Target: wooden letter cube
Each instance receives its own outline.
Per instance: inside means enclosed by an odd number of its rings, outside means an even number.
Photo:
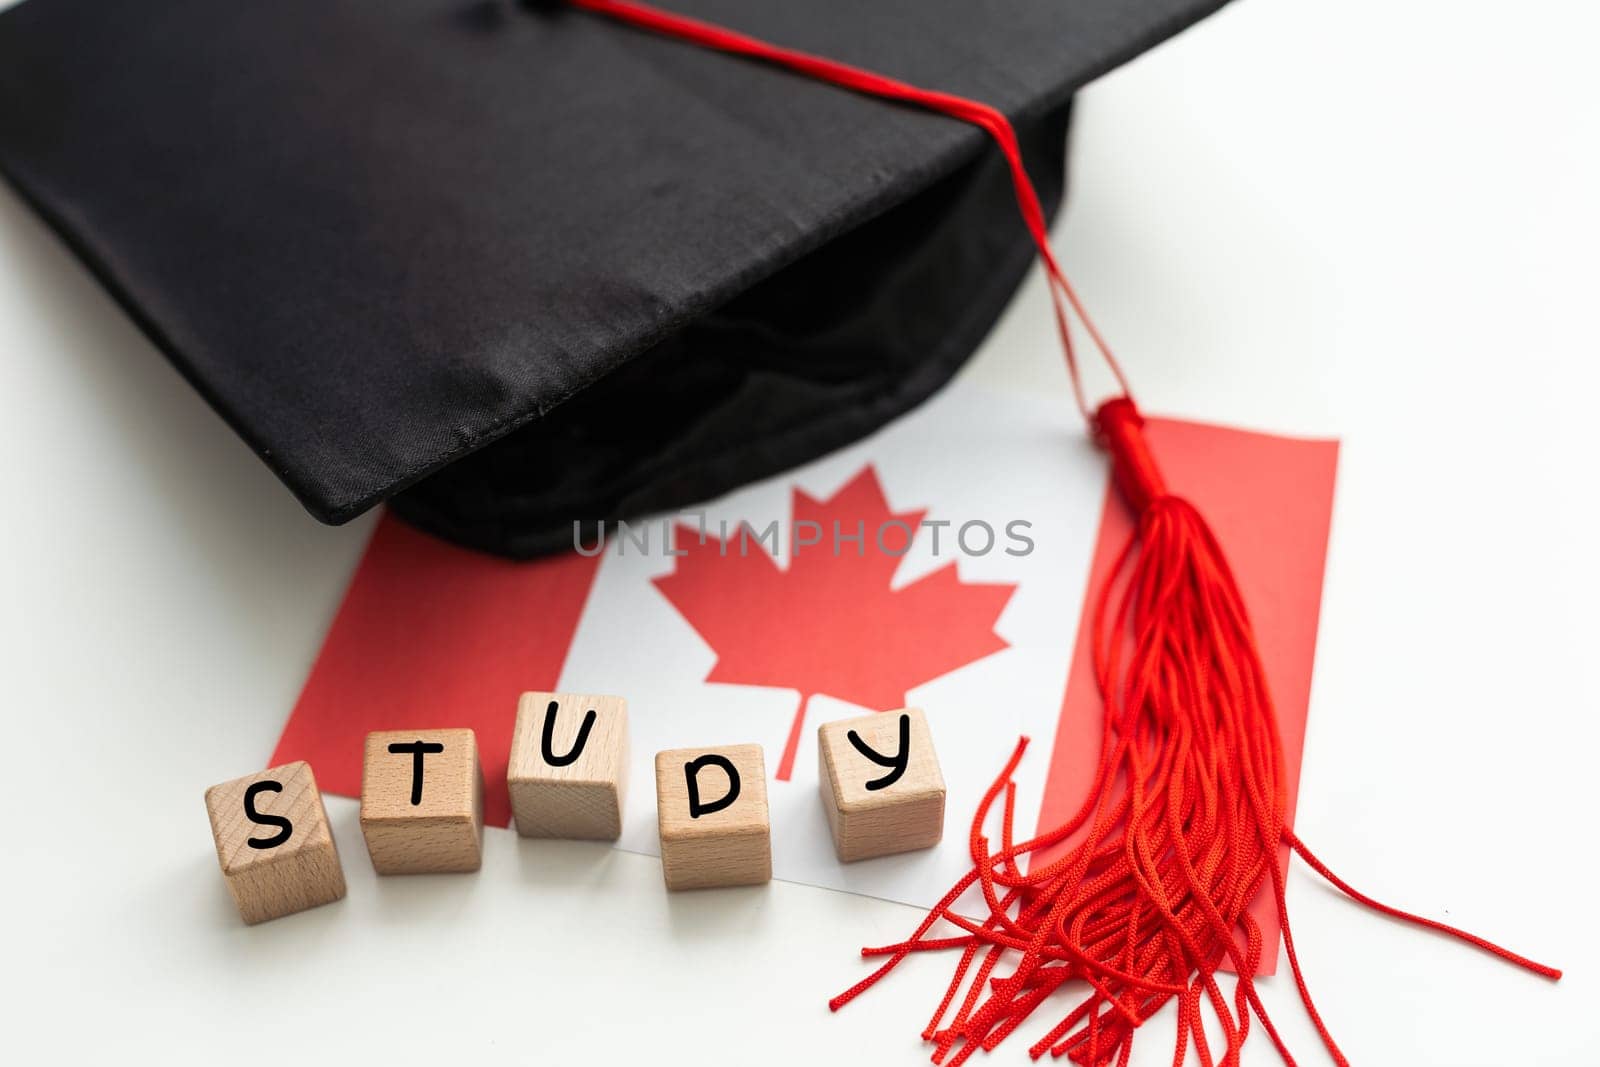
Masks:
[[[346,884],[324,806],[309,764],[298,761],[211,787],[204,794],[219,862],[228,887],[245,922],[253,924],[339,900],[346,894]]]
[[[620,836],[628,770],[627,701],[620,697],[531,692],[520,697],[507,774],[508,793],[518,832],[524,836],[603,840],[615,840]]]
[[[946,790],[923,711],[913,708],[822,724],[819,730],[819,775],[821,795],[839,859],[846,862],[931,847],[942,838]]]
[[[483,816],[483,786],[475,738],[471,729],[373,732],[367,738],[364,757],[360,823],[374,867],[379,874],[471,872],[481,867]]]
[[[738,745],[704,749],[667,750],[657,754],[655,763],[661,855],[666,884],[669,890],[760,884],[771,879],[770,825],[763,753],[759,745]]]

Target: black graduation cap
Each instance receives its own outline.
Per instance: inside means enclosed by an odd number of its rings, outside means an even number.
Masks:
[[[960,121],[856,95],[768,66],[646,33],[583,11],[488,0],[141,0],[29,0],[0,14],[0,167],[160,348],[319,520],[342,523],[384,500],[411,522],[461,543],[516,556],[570,546],[573,520],[626,517],[677,508],[809,459],[864,435],[938,390],[980,341],[1034,258],[1003,163],[982,132]],[[1059,203],[1070,98],[1075,88],[1221,5],[1217,0],[664,0],[673,10],[920,85],[995,104],[1012,119],[1047,207]]]

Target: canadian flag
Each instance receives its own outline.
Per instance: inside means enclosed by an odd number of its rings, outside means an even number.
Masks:
[[[470,726],[476,731],[486,782],[486,820],[503,827],[509,819],[504,777],[518,694],[530,690],[614,693],[629,700],[633,778],[619,848],[657,852],[652,760],[658,749],[758,742],[766,752],[775,877],[929,906],[969,868],[967,819],[1022,734],[1033,740],[1018,775],[1017,835],[1055,824],[1076,809],[1088,787],[1099,742],[1101,710],[1083,625],[1088,591],[1097,588],[1129,533],[1129,519],[1108,487],[1106,466],[1064,403],[960,380],[921,408],[854,446],[686,513],[632,524],[559,557],[518,564],[451,547],[385,516],[380,522],[271,759],[311,761],[326,791],[359,795],[363,735],[374,730]],[[1294,440],[1184,422],[1152,420],[1148,435],[1171,484],[1201,507],[1224,544],[1253,617],[1276,702],[1290,769],[1291,817],[1302,748],[1337,455],[1335,442]],[[816,727],[827,720],[906,706],[925,709],[948,790],[946,839],[934,849],[847,865],[837,862],[818,793]],[[1264,899],[1255,914],[1269,936],[1277,929],[1272,907]],[[1274,967],[1277,937],[1268,936],[1264,972]]]

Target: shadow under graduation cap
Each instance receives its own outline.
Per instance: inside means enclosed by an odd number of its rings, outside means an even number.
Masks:
[[[670,510],[792,466],[865,435],[939,389],[989,329],[1034,257],[1004,166],[981,131],[947,118],[856,96],[773,68],[652,36],[558,5],[412,0],[286,0],[270,5],[222,5],[196,0],[107,5],[88,0],[30,0],[0,14],[0,168],[170,359],[319,520],[342,523],[387,498],[408,521],[465,545],[521,557],[569,547],[573,523]],[[993,104],[1012,117],[1046,206],[1059,204],[1071,92],[1220,5],[1219,0],[811,0],[673,0],[672,9],[808,51]]]

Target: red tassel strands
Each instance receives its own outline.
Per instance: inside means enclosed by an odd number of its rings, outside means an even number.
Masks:
[[[1076,401],[1111,460],[1120,492],[1139,521],[1098,601],[1092,623],[1097,681],[1105,706],[1102,747],[1091,792],[1074,818],[1025,842],[1013,841],[1014,773],[1028,743],[1024,737],[979,806],[969,842],[974,865],[903,943],[863,950],[864,957],[887,957],[876,971],[829,1003],[838,1010],[915,952],[959,950],[954,976],[922,1036],[934,1045],[933,1062],[956,1067],[978,1050],[993,1050],[1068,981],[1087,984],[1086,998],[1029,1048],[1035,1059],[1049,1052],[1088,1067],[1128,1064],[1136,1029],[1171,1001],[1178,1007],[1174,1067],[1182,1067],[1192,1044],[1201,1065],[1235,1065],[1255,1017],[1286,1063],[1295,1062],[1269,1019],[1253,983],[1264,936],[1246,909],[1268,887],[1276,901],[1287,958],[1306,1011],[1335,1063],[1347,1063],[1311,1000],[1293,941],[1277,852],[1285,844],[1334,886],[1375,911],[1458,938],[1537,974],[1556,980],[1560,972],[1451,927],[1379,904],[1339,879],[1289,830],[1284,755],[1262,662],[1240,593],[1220,546],[1196,508],[1168,490],[1150,452],[1122,371],[1085,312],[1049,246],[1045,219],[1008,120],[991,106],[908,84],[626,0],[568,0],[570,5],[698,45],[766,62],[857,92],[936,111],[976,125],[991,135],[1010,167],[1018,204],[1044,266]],[[1123,391],[1091,413],[1081,384],[1069,322],[1076,316]],[[981,922],[956,912],[958,901],[975,889],[990,912]],[[1205,1004],[1220,1024],[1224,1048],[1214,1053],[1201,1023]],[[984,830],[1002,797],[1001,841],[995,850]],[[1237,974],[1230,994],[1215,976],[1224,964]],[[1029,859],[1064,848],[1065,854],[1032,868]],[[940,922],[957,932],[930,937]]]
[[[889,958],[877,971],[829,1003],[837,1009],[870,987],[915,951],[961,949],[951,986],[922,1036],[935,1044],[934,1061],[957,1066],[979,1049],[993,1049],[1059,986],[1076,979],[1089,984],[1087,998],[1029,1049],[1035,1059],[1048,1052],[1091,1067],[1129,1062],[1135,1029],[1171,1000],[1178,1004],[1174,1065],[1184,1063],[1191,1041],[1201,1064],[1236,1064],[1254,1015],[1287,1064],[1295,1062],[1267,1015],[1252,982],[1264,941],[1247,907],[1268,886],[1280,915],[1286,953],[1304,1007],[1335,1063],[1347,1062],[1316,1010],[1302,973],[1287,914],[1278,850],[1285,843],[1342,892],[1384,914],[1446,933],[1554,980],[1560,973],[1465,932],[1388,907],[1359,893],[1328,870],[1285,826],[1287,799],[1282,749],[1262,664],[1236,584],[1218,544],[1194,507],[1168,492],[1144,442],[1141,419],[1130,400],[1118,398],[1103,404],[1095,422],[1122,494],[1140,519],[1096,605],[1092,623],[1097,682],[1106,707],[1102,746],[1091,794],[1073,818],[1027,842],[1012,843],[1013,773],[1027,745],[1024,738],[972,822],[973,867],[905,942],[862,952]],[[980,924],[953,911],[957,900],[976,885],[991,912]],[[1208,1004],[1221,1024],[1225,1047],[1215,1056],[1201,1024],[1202,1003]],[[1005,796],[1000,848],[993,852],[983,830],[999,795]],[[1076,842],[1062,858],[1025,872],[1022,859]],[[1215,976],[1225,963],[1238,974],[1229,996]],[[928,936],[941,919],[964,933],[951,937]],[[1016,966],[1002,979],[993,976],[1009,951]]]

